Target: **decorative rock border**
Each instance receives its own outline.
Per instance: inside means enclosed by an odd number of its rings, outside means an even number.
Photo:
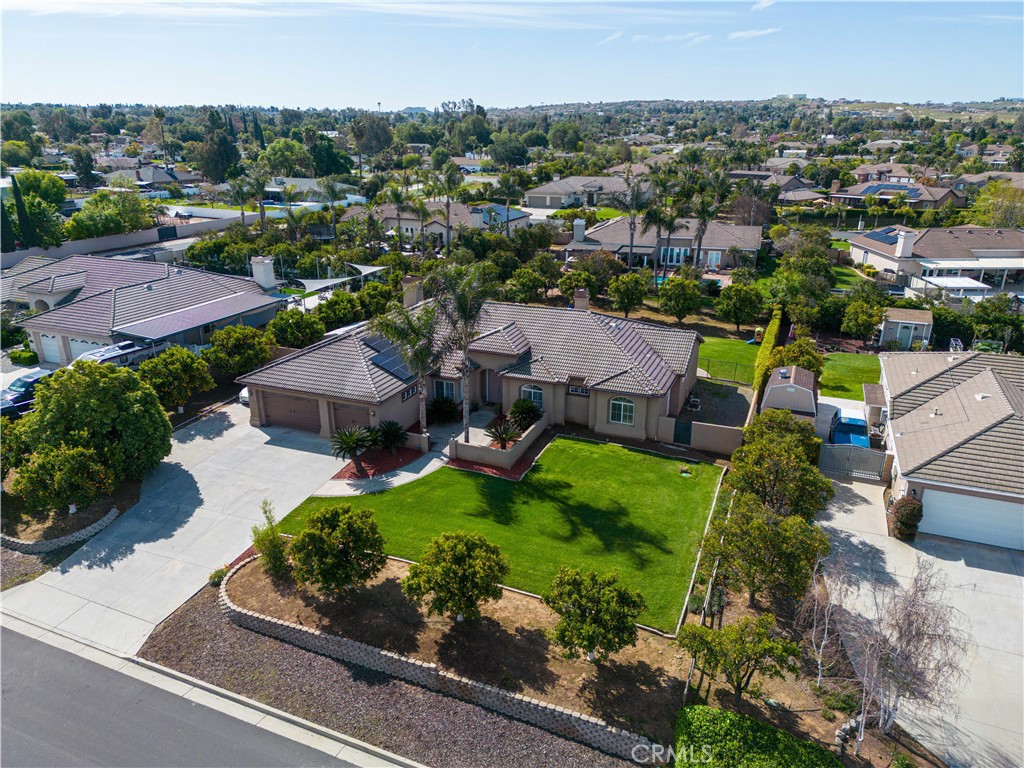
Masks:
[[[237,571],[258,557],[244,559],[226,575],[220,586],[219,601],[221,608],[231,621],[237,625],[310,651],[374,670],[497,712],[564,737],[584,743],[608,754],[628,760],[633,759],[633,751],[646,756],[651,754],[652,741],[643,736],[611,726],[597,718],[443,671],[434,665],[339,636],[276,619],[238,607],[228,598],[227,585]]]
[[[33,541],[26,541],[0,533],[0,546],[25,554],[44,554],[58,549],[68,545],[82,542],[90,538],[108,526],[121,514],[117,507],[112,507],[110,511],[103,517],[90,525],[74,533],[58,538]]]

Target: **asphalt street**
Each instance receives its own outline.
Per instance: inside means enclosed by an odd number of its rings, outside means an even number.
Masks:
[[[2,669],[2,715],[0,719],[0,766],[170,766],[183,767],[245,766],[354,766],[349,763],[110,669],[4,628],[0,633],[0,665]]]

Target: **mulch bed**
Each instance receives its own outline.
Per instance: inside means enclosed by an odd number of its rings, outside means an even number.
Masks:
[[[356,480],[376,477],[396,470],[422,457],[423,453],[417,449],[403,448],[399,449],[396,455],[392,455],[389,451],[378,448],[371,448],[359,456],[360,460],[367,474],[359,475],[353,463],[349,462],[332,478],[336,480]]]
[[[518,482],[533,465],[539,455],[557,434],[553,430],[547,429],[537,437],[535,441],[519,460],[514,463],[510,469],[506,469],[481,463],[456,458],[449,460],[448,465],[455,468],[510,480]]]
[[[436,768],[466,768],[474,765],[495,768],[564,768],[571,765],[592,768],[623,768],[632,764],[468,703],[392,679],[386,675],[342,663],[241,628],[231,623],[218,607],[216,589],[204,588],[156,628],[138,654],[142,657],[402,755]]]
[[[101,497],[91,504],[78,510],[74,515],[69,514],[67,509],[52,510],[42,513],[26,510],[18,498],[5,492],[2,501],[2,530],[4,534],[27,541],[49,540],[72,534],[102,519],[113,507],[117,507],[122,513],[138,502],[141,489],[141,482],[127,480],[110,495]],[[8,486],[14,475],[13,471],[6,481]]]
[[[818,346],[829,352],[862,353],[871,353],[878,351],[869,347],[866,342],[860,339],[853,338],[832,332],[822,331],[818,331],[813,335]]]
[[[0,589],[5,590],[39,577],[69,557],[86,542],[80,542],[43,554],[25,554],[4,547],[0,549]]]

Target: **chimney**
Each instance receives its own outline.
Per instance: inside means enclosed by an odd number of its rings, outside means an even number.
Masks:
[[[574,293],[574,308],[583,311],[589,311],[589,298],[590,300],[589,291],[587,288],[577,288]]]
[[[895,252],[895,258],[902,259],[911,258],[913,251],[913,246],[916,233],[909,231],[899,231],[897,234],[897,242]]]
[[[277,282],[274,273],[274,269],[273,258],[266,256],[254,256],[251,260],[252,274],[255,281],[259,286],[265,290],[269,290],[275,287]]]
[[[473,207],[470,211],[471,217],[471,226],[475,229],[483,229],[483,212],[481,208],[477,207]]]
[[[401,281],[402,286],[403,304],[406,307],[411,307],[424,300],[423,285],[423,276],[404,276]]]
[[[573,221],[573,242],[583,242],[585,238],[586,222],[583,218],[578,218]]]
[[[831,183],[830,189],[830,193],[834,194],[838,192],[841,187],[841,183],[839,179],[834,179]]]

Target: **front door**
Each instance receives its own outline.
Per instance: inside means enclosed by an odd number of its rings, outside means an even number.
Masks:
[[[707,268],[710,270],[715,270],[719,269],[721,260],[721,252],[717,251],[709,251],[707,257]]]
[[[898,339],[900,348],[905,350],[910,348],[913,330],[913,326],[911,325],[902,324],[899,329],[898,334]]]

